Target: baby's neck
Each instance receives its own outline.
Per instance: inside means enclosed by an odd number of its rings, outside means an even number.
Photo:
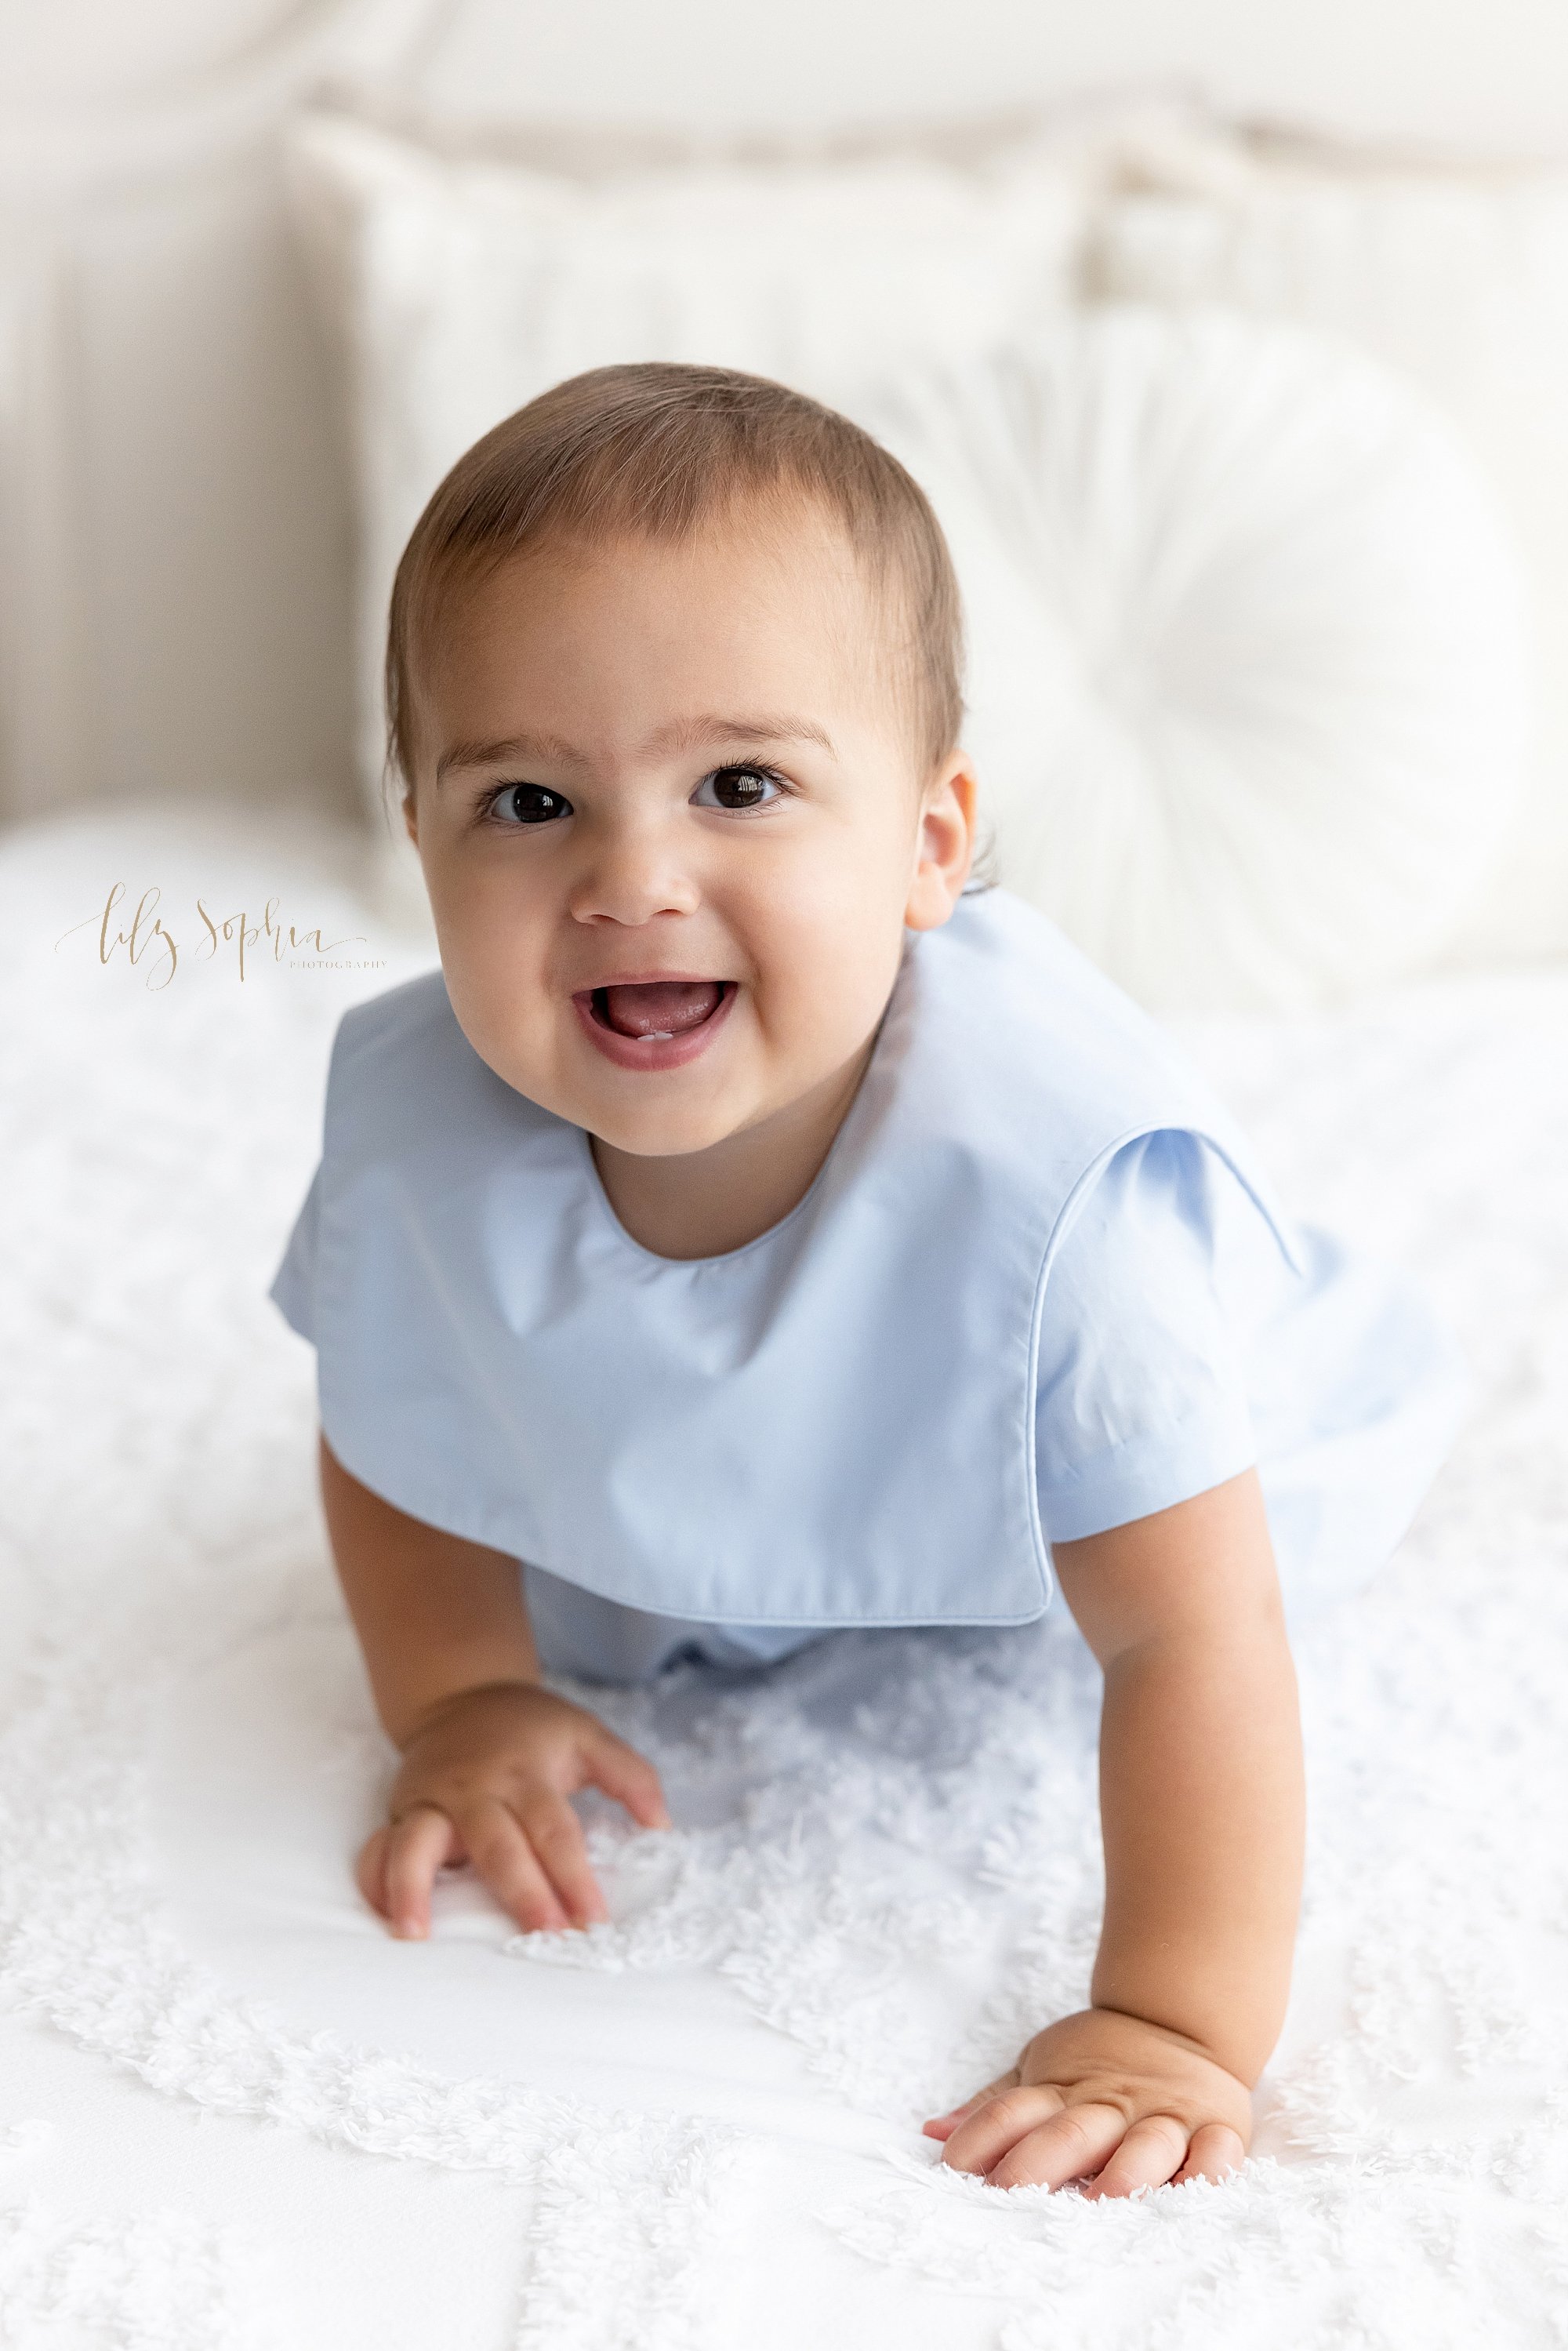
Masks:
[[[725,1254],[756,1239],[787,1217],[811,1186],[854,1097],[873,1049],[870,1041],[848,1064],[804,1098],[701,1151],[664,1156],[633,1155],[592,1136],[591,1150],[607,1197],[622,1228],[645,1249],[663,1257],[684,1261]]]

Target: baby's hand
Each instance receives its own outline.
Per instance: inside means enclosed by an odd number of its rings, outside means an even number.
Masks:
[[[1243,2083],[1179,2034],[1118,2011],[1092,2009],[1063,2018],[1034,2037],[1015,2068],[950,2114],[925,2123],[925,2135],[945,2140],[944,2161],[1001,2188],[1040,2183],[1053,2189],[1092,2176],[1091,2196],[1124,2196],[1138,2189],[1199,2177],[1217,2181],[1239,2166],[1250,2141],[1250,2095]]]
[[[373,1833],[360,1855],[355,1874],[361,1891],[401,1938],[428,1935],[432,1883],[442,1865],[467,1860],[506,1910],[527,1930],[585,1927],[608,1916],[569,1796],[591,1783],[620,1801],[644,1828],[670,1826],[656,1771],[593,1715],[538,1686],[499,1683],[462,1692],[433,1710],[408,1741],[389,1802],[390,1823]]]

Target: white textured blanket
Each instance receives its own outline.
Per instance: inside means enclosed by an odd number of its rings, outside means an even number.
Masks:
[[[660,1761],[680,1827],[654,1839],[595,1816],[616,1924],[586,1938],[520,1941],[462,1878],[444,1886],[436,1941],[393,1946],[360,1908],[347,1870],[388,1769],[328,1571],[312,1489],[312,1361],[263,1295],[312,1163],[327,1047],[340,1009],[423,964],[342,887],[332,843],[107,818],[12,839],[0,856],[8,1183],[0,1853],[0,2341],[18,2351],[396,2351],[449,2342],[470,2351],[713,2351],[820,2342],[1033,2351],[1557,2345],[1568,2300],[1568,976],[1433,985],[1327,1022],[1208,1026],[1193,1039],[1296,1206],[1416,1266],[1469,1343],[1484,1402],[1404,1551],[1375,1591],[1300,1645],[1312,1771],[1312,1855],[1295,1996],[1244,2178],[1113,2204],[981,2188],[937,2170],[916,2121],[986,2077],[1042,2019],[1083,1999],[1098,1917],[1093,1667],[1065,1615],[1027,1634],[841,1636],[755,1680],[682,1677],[605,1709]],[[267,898],[327,949],[271,960]],[[111,947],[150,884],[166,933]],[[244,906],[256,929],[243,982],[221,920]],[[114,882],[125,886],[99,961],[99,914]]]

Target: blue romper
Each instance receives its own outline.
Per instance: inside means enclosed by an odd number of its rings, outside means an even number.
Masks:
[[[467,1044],[437,970],[348,1012],[332,1048],[322,1156],[269,1295],[317,1352],[321,1424],[335,1455],[358,1479],[413,1517],[518,1558],[543,1657],[555,1669],[633,1681],[685,1651],[727,1665],[770,1661],[832,1626],[1028,1623],[1052,1597],[1050,1547],[1155,1512],[1258,1465],[1291,1619],[1363,1584],[1397,1543],[1451,1442],[1469,1394],[1458,1352],[1409,1285],[1284,1214],[1228,1116],[1166,1035],[1033,910],[998,889],[967,894],[942,929],[911,935],[863,1081],[815,1183],[789,1217],[743,1249],[695,1262],[657,1258],[621,1228],[600,1185],[586,1134],[516,1092]]]

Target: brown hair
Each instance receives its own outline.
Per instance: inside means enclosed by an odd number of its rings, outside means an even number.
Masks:
[[[385,669],[389,770],[413,789],[411,675],[445,588],[554,534],[600,541],[627,535],[677,541],[736,507],[813,502],[841,527],[893,624],[892,664],[926,774],[955,747],[961,721],[962,613],[947,544],[925,496],[904,467],[868,434],[834,411],[779,383],[721,368],[653,362],[600,368],[558,384],[494,427],[451,469],[422,513],[400,560],[392,594]]]

